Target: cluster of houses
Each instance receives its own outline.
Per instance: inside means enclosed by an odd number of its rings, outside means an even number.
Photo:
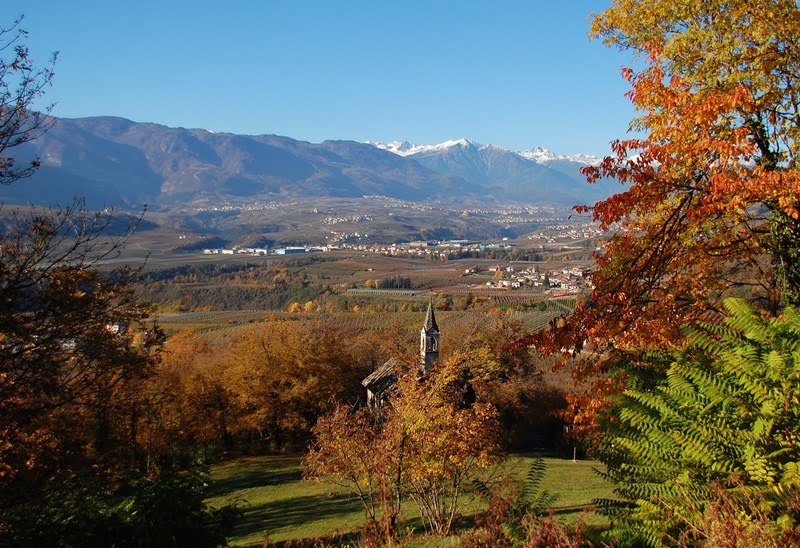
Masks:
[[[282,209],[297,206],[296,202],[283,203],[274,201],[268,202],[253,201],[243,204],[234,204],[228,203],[216,204],[205,206],[195,207],[184,210],[190,213],[214,212],[249,211],[258,211]]]
[[[514,266],[499,267],[495,266],[488,269],[490,273],[494,275],[494,279],[486,282],[485,286],[490,287],[512,289],[539,287],[544,289],[559,290],[569,293],[577,293],[591,287],[590,275],[592,270],[584,268],[574,268],[549,271],[542,273],[538,271],[535,266],[517,271]],[[475,274],[474,269],[466,269],[465,275]]]
[[[364,215],[352,215],[350,216],[331,216],[325,217],[322,221],[323,224],[331,225],[335,224],[346,223],[358,223],[365,222],[374,220],[372,216]]]
[[[596,224],[591,222],[580,224],[564,224],[548,226],[546,232],[541,231],[527,236],[528,239],[550,244],[567,240],[575,241],[595,239],[601,236],[602,232]]]
[[[349,242],[365,240],[370,236],[366,233],[363,234],[359,232],[343,232],[331,231],[331,236],[326,236],[326,240],[330,240],[332,242]]]

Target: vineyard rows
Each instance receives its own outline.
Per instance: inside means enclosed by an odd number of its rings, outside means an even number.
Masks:
[[[163,324],[182,323],[209,323],[216,324],[228,322],[244,322],[263,319],[277,313],[273,311],[263,310],[228,310],[226,311],[215,311],[191,312],[172,314],[160,314],[157,318],[159,322]]]
[[[347,332],[371,330],[388,330],[400,325],[415,325],[421,318],[420,313],[411,311],[390,313],[346,312],[331,314],[294,314],[284,311],[256,310],[223,310],[159,315],[157,319],[169,334],[190,329],[219,343],[236,336],[238,330],[253,322],[268,320],[285,320],[289,319],[301,321],[320,319],[333,323]],[[496,295],[492,297],[497,306],[509,305],[526,306],[527,310],[522,311],[511,309],[506,312],[509,319],[521,323],[529,331],[536,331],[546,328],[550,321],[574,309],[577,299],[573,297],[549,298],[542,293],[534,295]],[[441,328],[455,327],[463,322],[477,327],[489,318],[485,311],[475,310],[459,311],[437,311]],[[363,289],[350,291],[357,293],[420,300],[427,296],[428,291]]]

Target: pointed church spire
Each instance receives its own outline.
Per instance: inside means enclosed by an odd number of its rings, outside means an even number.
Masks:
[[[424,322],[420,332],[420,371],[423,376],[438,358],[439,354],[439,342],[440,334],[436,321],[432,305],[432,301],[429,300],[429,304]]]
[[[434,330],[438,332],[439,330],[437,325],[431,300],[429,300],[429,304],[426,315],[423,328],[426,332],[429,331]]]

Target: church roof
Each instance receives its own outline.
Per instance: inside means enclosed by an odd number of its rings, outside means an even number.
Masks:
[[[362,380],[362,385],[368,390],[374,394],[378,394],[388,389],[396,382],[397,378],[394,371],[395,367],[401,363],[395,358],[391,358]]]
[[[424,323],[423,328],[426,332],[433,330],[439,333],[438,325],[437,325],[432,305],[429,301],[429,304],[426,315]]]

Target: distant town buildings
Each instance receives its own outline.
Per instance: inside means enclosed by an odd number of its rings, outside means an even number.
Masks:
[[[273,254],[276,255],[282,255],[298,253],[327,251],[326,247],[293,247],[277,248],[270,250],[263,248],[235,247],[229,249],[221,248],[211,248],[203,249],[202,253],[205,255],[239,255],[262,256]]]

